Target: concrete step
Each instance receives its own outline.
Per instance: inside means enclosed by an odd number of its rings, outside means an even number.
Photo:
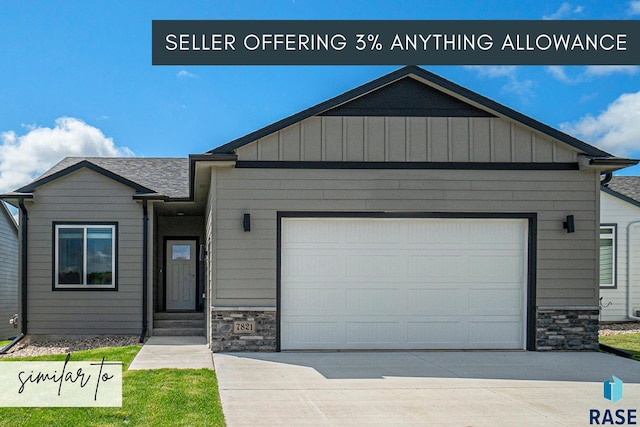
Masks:
[[[154,320],[154,328],[200,328],[205,329],[205,323],[204,319],[192,320]]]
[[[154,328],[153,333],[154,336],[205,336],[205,328]]]
[[[203,320],[204,322],[205,317],[204,313],[200,312],[158,312],[154,314],[154,321],[163,320]]]

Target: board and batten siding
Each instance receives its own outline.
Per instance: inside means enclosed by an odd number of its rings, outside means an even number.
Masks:
[[[560,170],[527,171],[465,170],[426,170],[388,169],[382,170],[231,168],[213,168],[210,195],[216,202],[210,203],[206,227],[214,233],[206,232],[214,240],[210,259],[215,259],[215,266],[211,265],[212,306],[276,306],[277,211],[392,212],[514,212],[537,213],[538,238],[537,243],[537,306],[596,306],[598,298],[596,233],[598,229],[598,174],[594,171]],[[562,225],[567,215],[575,215],[575,233],[568,234]],[[251,213],[251,232],[244,232],[242,228],[243,213]]]
[[[28,246],[28,333],[36,335],[73,335],[140,334],[142,311],[142,208],[132,197],[135,190],[88,169],[81,169],[39,187],[35,190],[33,202],[27,204],[29,215]],[[52,290],[53,249],[53,222],[70,221],[81,223],[85,221],[118,222],[118,258],[116,266],[117,291],[109,290]]]
[[[0,206],[0,244],[0,341],[18,335],[21,329],[15,329],[9,323],[9,319],[18,312],[18,233],[12,219],[8,217],[8,213],[4,206]]]
[[[497,118],[473,117],[367,117],[313,116],[237,149],[238,159],[242,161],[300,161],[445,162],[515,162],[519,163],[540,162],[577,162],[577,153],[564,145],[528,128]]]
[[[600,288],[600,294],[603,306],[601,313],[601,321],[619,321],[628,320],[627,313],[627,289],[630,275],[632,285],[631,292],[632,308],[634,312],[640,308],[640,227],[629,228],[630,224],[640,222],[640,207],[635,206],[609,194],[601,192],[601,224],[617,224],[616,257],[616,289]],[[632,238],[632,253],[628,256],[629,244]]]

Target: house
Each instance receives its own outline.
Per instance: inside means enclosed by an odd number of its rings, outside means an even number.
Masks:
[[[640,320],[640,176],[615,176],[607,184],[602,186],[601,197],[600,242],[600,275],[601,321],[617,321]]]
[[[3,202],[0,202],[0,341],[18,335],[20,330],[11,326],[10,321],[14,315],[18,313],[18,227],[13,217]]]
[[[513,349],[544,350],[597,348],[600,181],[614,170],[638,163],[634,160],[618,158],[420,68],[408,66],[203,154],[190,155],[188,159],[102,158],[67,158],[35,181],[2,197],[22,210],[21,233],[27,238],[21,249],[24,265],[21,284],[28,297],[22,314],[23,328],[33,335],[133,334],[152,335],[167,333],[186,320],[172,315],[203,315],[207,338],[213,351],[251,351],[339,349]]]

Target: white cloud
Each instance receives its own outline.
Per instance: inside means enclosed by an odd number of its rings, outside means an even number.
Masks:
[[[13,131],[0,133],[0,193],[11,191],[25,185],[66,156],[131,156],[135,154],[127,147],[117,147],[111,138],[106,137],[101,130],[85,123],[77,118],[67,117],[57,118],[53,127],[24,126],[28,131],[22,136]]]
[[[633,1],[629,2],[629,8],[626,12],[630,15],[640,15],[640,1]]]
[[[508,81],[502,87],[503,91],[520,95],[523,100],[533,97],[534,93],[533,90],[534,82],[531,80],[521,80],[518,75],[516,66],[466,66],[467,69],[475,71],[479,77],[494,79],[499,78],[504,78]]]
[[[640,67],[636,66],[626,66],[603,65],[601,66],[588,66],[584,68],[584,70],[572,76],[567,74],[565,67],[559,66],[549,66],[545,68],[547,72],[555,78],[555,79],[567,84],[576,84],[591,80],[594,78],[609,76],[615,74],[620,74],[635,75],[640,71]]]
[[[197,78],[198,76],[183,69],[184,70],[180,70],[177,74],[177,78],[181,79],[188,78]]]
[[[596,116],[588,115],[573,123],[561,123],[560,128],[564,131],[619,156],[627,156],[640,153],[640,92],[622,95],[607,107],[607,109]]]
[[[599,66],[588,66],[586,69],[585,74],[589,76],[608,76],[612,74],[622,74],[635,75],[640,69],[640,67],[636,66],[622,65],[614,66],[616,65],[601,65]]]
[[[560,19],[565,18],[570,15],[574,15],[582,13],[584,10],[584,6],[572,6],[569,2],[565,2],[561,4],[560,8],[553,13],[549,15],[544,15],[543,18],[545,20],[556,20]]]

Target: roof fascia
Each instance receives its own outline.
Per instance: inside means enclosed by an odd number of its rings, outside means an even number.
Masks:
[[[414,65],[409,65],[314,106],[255,131],[207,152],[213,154],[231,153],[235,150],[254,141],[305,119],[322,113],[405,77],[413,75],[424,83],[434,87],[493,114],[511,119],[568,145],[588,155],[600,157],[612,157],[612,155],[582,141],[501,104],[419,67]]]
[[[137,183],[99,166],[87,160],[83,160],[62,170],[33,182],[17,190],[19,192],[32,192],[37,188],[43,185],[61,178],[67,175],[83,168],[89,169],[104,176],[129,187],[133,189],[138,193],[155,193],[154,191]]]

